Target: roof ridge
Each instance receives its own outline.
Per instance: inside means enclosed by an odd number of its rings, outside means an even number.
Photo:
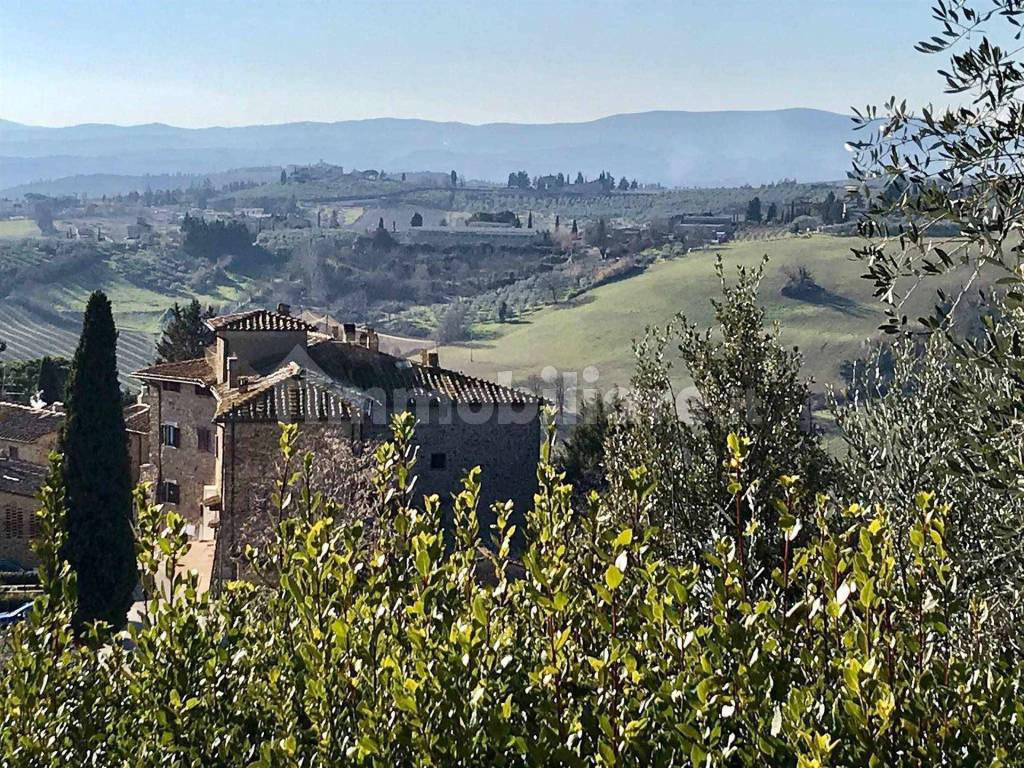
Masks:
[[[425,365],[409,358],[403,358],[410,362],[413,366],[425,371],[440,371],[444,373],[451,374],[461,377],[475,383],[507,390],[528,399],[532,399],[540,403],[541,398],[534,394],[523,390],[488,379],[478,377],[468,373],[440,366]]]
[[[294,315],[278,312],[264,308],[254,308],[248,310],[216,316],[205,320],[205,324],[214,331],[223,330],[240,330],[257,331],[273,330],[312,331],[316,330],[311,324]],[[258,318],[267,320],[266,325],[272,327],[251,327],[231,328],[235,325],[250,318]]]
[[[49,406],[38,408],[28,405],[11,401],[0,401],[0,407],[11,407],[20,409],[41,415],[56,416],[62,416],[66,414],[63,410],[58,411]]]

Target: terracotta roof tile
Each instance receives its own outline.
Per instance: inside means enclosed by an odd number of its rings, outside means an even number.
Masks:
[[[312,326],[299,318],[263,309],[257,309],[212,318],[206,321],[208,326],[215,331],[307,331],[314,330]]]
[[[127,430],[135,432],[148,433],[150,428],[150,406],[146,404],[134,403],[124,409],[125,426]]]
[[[356,345],[333,341],[325,341],[311,345],[308,349],[310,356],[326,375],[342,383],[364,390],[376,391],[387,396],[392,406],[405,406],[397,401],[403,397],[434,395],[462,404],[505,404],[522,405],[539,403],[538,399],[533,395],[489,381],[473,377],[463,373],[438,367],[426,366]]]
[[[205,357],[188,360],[158,364],[132,372],[135,378],[146,379],[180,381],[208,386],[215,381],[214,371]]]
[[[32,497],[45,480],[48,470],[46,466],[24,461],[0,457],[0,492]]]
[[[313,377],[305,376],[302,368],[296,363],[292,362],[265,376],[247,381],[244,387],[229,389],[222,384],[217,391],[219,399],[215,418],[230,421],[274,421],[295,419],[310,420],[326,420],[351,419],[357,409],[350,401],[331,388],[315,381]]]
[[[0,438],[17,442],[32,443],[40,438],[56,432],[60,429],[63,422],[64,415],[62,411],[48,409],[34,409],[28,406],[12,403],[0,402]]]

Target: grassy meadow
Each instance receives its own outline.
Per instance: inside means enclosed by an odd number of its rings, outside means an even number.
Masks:
[[[40,230],[34,221],[29,219],[14,219],[10,220],[0,220],[0,239],[11,238],[19,238],[36,236],[40,234]]]
[[[735,279],[737,266],[756,267],[766,253],[769,258],[759,295],[769,318],[782,324],[784,342],[799,347],[805,358],[805,372],[821,384],[838,381],[841,361],[864,355],[866,340],[880,337],[877,328],[884,318],[880,304],[873,296],[870,282],[860,277],[865,268],[851,256],[850,249],[858,244],[855,239],[819,235],[739,242],[657,263],[637,277],[604,286],[582,296],[578,303],[543,309],[510,323],[477,325],[478,341],[445,347],[440,351],[443,365],[490,378],[508,371],[518,382],[550,365],[562,370],[581,371],[587,366],[597,367],[599,389],[627,385],[633,366],[632,342],[650,325],[665,325],[680,311],[692,322],[706,327],[714,321],[711,300],[721,293],[715,271],[716,256],[721,255],[728,279]],[[785,298],[779,291],[787,282],[786,269],[808,268],[817,282],[839,300],[823,304]],[[915,312],[926,313],[934,298],[923,289]]]

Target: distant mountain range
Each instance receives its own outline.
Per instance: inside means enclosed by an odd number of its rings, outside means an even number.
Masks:
[[[206,174],[237,168],[313,163],[320,160],[349,167],[382,169],[388,172],[455,169],[466,178],[505,181],[510,171],[524,169],[532,175],[558,172],[596,176],[601,170],[670,186],[730,186],[765,183],[784,178],[811,181],[843,179],[851,161],[843,145],[851,137],[852,125],[848,116],[811,109],[788,109],[775,111],[653,112],[617,115],[583,123],[527,124],[496,123],[483,125],[388,118],[328,123],[303,122],[240,127],[189,129],[160,124],[126,126],[87,124],[61,128],[31,126],[0,120],[0,188],[4,191],[32,182],[87,175]]]

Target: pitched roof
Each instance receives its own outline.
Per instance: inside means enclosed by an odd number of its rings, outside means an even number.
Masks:
[[[273,421],[286,419],[321,420],[350,419],[358,408],[327,382],[318,380],[318,376],[308,375],[296,362],[290,362],[268,375],[247,380],[243,387],[228,389],[224,384],[217,388],[219,398],[215,418],[232,421]]]
[[[145,379],[177,381],[208,386],[215,380],[214,372],[206,357],[180,361],[158,364],[135,371],[132,375],[137,378]]]
[[[150,406],[143,403],[133,403],[124,409],[125,426],[128,431],[143,433],[148,433],[150,426]]]
[[[535,396],[521,391],[459,372],[438,367],[426,366],[356,345],[332,341],[324,341],[309,345],[308,353],[325,374],[336,380],[363,390],[376,391],[386,396],[390,406],[405,406],[404,398],[435,395],[459,404],[507,404],[522,405],[539,402]]]
[[[32,497],[45,481],[48,470],[46,466],[20,460],[0,457],[0,492]]]
[[[23,405],[5,402],[0,402],[0,439],[26,443],[32,443],[41,438],[54,433],[60,429],[63,422],[64,415],[63,411],[48,408],[36,409]]]
[[[314,330],[312,326],[299,318],[263,309],[257,309],[243,312],[219,316],[206,320],[207,325],[215,331],[307,331]]]

